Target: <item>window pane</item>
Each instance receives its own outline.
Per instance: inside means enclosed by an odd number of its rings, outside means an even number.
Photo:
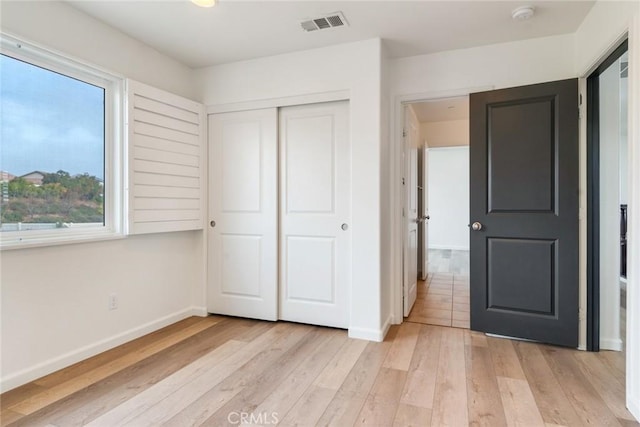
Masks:
[[[104,227],[104,195],[105,89],[4,55],[0,55],[0,216],[2,232],[95,226]]]

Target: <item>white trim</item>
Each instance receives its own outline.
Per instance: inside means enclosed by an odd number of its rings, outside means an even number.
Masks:
[[[0,392],[5,392],[19,386],[88,358],[155,331],[189,317],[194,316],[205,317],[207,314],[205,307],[194,307],[186,308],[182,310],[144,324],[108,338],[96,342],[43,362],[36,365],[0,379]]]
[[[332,91],[294,96],[265,99],[259,100],[225,104],[209,105],[206,109],[207,114],[211,114],[273,108],[277,108],[281,107],[328,102],[350,100],[350,90],[340,90],[338,91]]]
[[[458,150],[469,149],[469,145],[458,145],[456,146],[433,147],[427,147],[428,150],[439,151],[449,151]]]
[[[439,245],[431,245],[427,248],[430,250],[451,250],[468,251],[470,250],[469,246],[459,246]]]
[[[601,336],[600,341],[600,349],[603,350],[618,351],[622,351],[623,347],[623,343],[622,339],[618,338],[602,338]]]
[[[403,146],[403,108],[405,104],[433,100],[466,96],[472,93],[485,91],[494,89],[494,86],[483,86],[479,87],[470,87],[451,90],[397,95],[392,99],[390,125],[391,154],[390,183],[390,197],[392,209],[391,216],[391,241],[393,258],[391,272],[394,285],[391,294],[392,303],[391,318],[393,324],[399,324],[403,322],[403,269],[402,265],[403,243],[403,221],[402,217],[403,195],[401,180],[404,168],[402,160]]]
[[[384,323],[381,329],[355,328],[348,328],[348,337],[354,339],[358,339],[376,342],[382,342],[388,331],[392,323],[392,317],[390,316]]]

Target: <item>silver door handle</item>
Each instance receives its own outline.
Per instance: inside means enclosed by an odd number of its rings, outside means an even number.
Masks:
[[[483,227],[481,223],[479,222],[474,222],[471,226],[472,230],[475,231],[480,231]]]

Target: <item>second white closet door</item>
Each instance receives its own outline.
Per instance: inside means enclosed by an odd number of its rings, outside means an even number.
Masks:
[[[344,328],[349,324],[349,292],[351,280],[351,151],[349,129],[349,111],[347,102],[328,103],[281,108],[279,121],[280,157],[280,318],[284,320]]]

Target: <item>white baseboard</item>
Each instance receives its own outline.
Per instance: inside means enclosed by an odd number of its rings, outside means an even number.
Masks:
[[[640,396],[631,396],[631,397],[627,399],[627,407],[629,411],[636,419],[636,420],[640,421]]]
[[[51,359],[47,360],[36,365],[0,378],[0,392],[4,392],[12,389],[91,357],[142,336],[184,319],[191,316],[198,316],[203,317],[207,315],[207,311],[205,307],[197,307],[193,306],[152,321],[110,337],[88,345]]]
[[[438,250],[455,250],[468,251],[470,250],[469,246],[459,246],[439,245],[431,245],[427,248],[429,249]]]
[[[600,350],[622,351],[623,345],[623,343],[621,339],[614,339],[600,338]]]
[[[370,341],[378,342],[382,342],[390,326],[390,319],[387,320],[381,329],[355,328],[348,328],[348,334],[349,338],[360,339]]]

